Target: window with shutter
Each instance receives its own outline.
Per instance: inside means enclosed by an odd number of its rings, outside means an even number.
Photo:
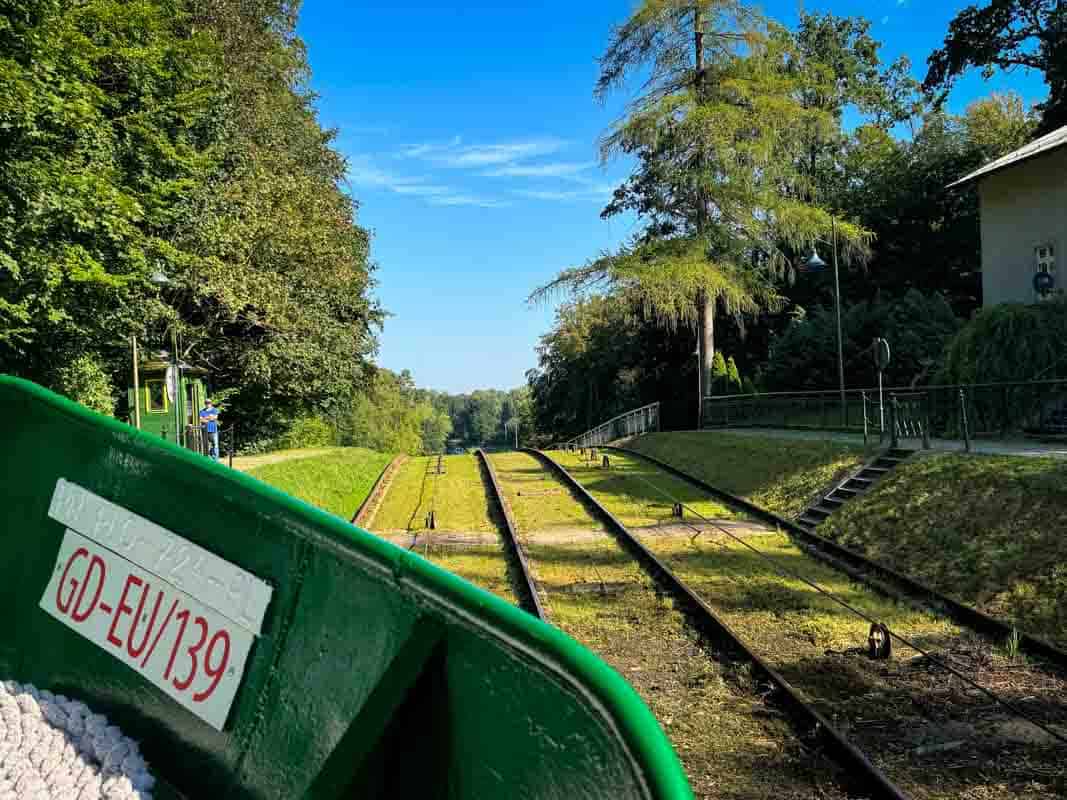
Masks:
[[[1037,301],[1045,301],[1063,293],[1057,279],[1055,246],[1051,243],[1046,243],[1034,247],[1034,254],[1035,274],[1045,272],[1053,278],[1053,287],[1051,291],[1045,292],[1036,292]]]

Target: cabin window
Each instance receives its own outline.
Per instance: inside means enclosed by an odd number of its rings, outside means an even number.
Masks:
[[[167,396],[164,380],[149,380],[145,382],[146,403],[147,411],[161,413],[167,411]]]
[[[196,386],[192,379],[185,382],[185,407],[186,425],[194,425],[197,421],[198,408]]]

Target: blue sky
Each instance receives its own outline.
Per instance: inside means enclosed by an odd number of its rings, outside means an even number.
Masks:
[[[528,293],[565,267],[580,264],[628,238],[635,231],[633,219],[601,221],[598,212],[626,172],[626,163],[598,164],[597,136],[617,117],[627,97],[621,94],[602,107],[591,99],[600,55],[612,25],[625,20],[633,0],[431,3],[346,2],[342,0],[305,0],[299,28],[309,53],[322,122],[338,130],[337,146],[349,158],[351,191],[360,203],[359,221],[373,232],[372,257],[378,265],[376,295],[391,314],[382,333],[378,363],[393,370],[410,369],[419,386],[457,392],[486,387],[511,388],[523,384],[525,371],[536,365],[536,340],[552,325],[553,309],[527,307]],[[886,60],[908,55],[920,79],[927,54],[942,42],[950,19],[966,2],[899,0],[809,2],[806,9],[871,17]],[[950,108],[960,111],[973,98],[1012,87],[1028,101],[1041,100],[1045,89],[1038,74],[999,75],[986,83],[976,72],[960,82],[950,99]],[[764,3],[764,12],[788,25],[796,22],[796,1]]]

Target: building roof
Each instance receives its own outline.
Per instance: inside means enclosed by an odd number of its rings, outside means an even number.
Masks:
[[[1067,124],[983,166],[951,184],[947,188],[955,188],[1022,162],[1067,144]]]

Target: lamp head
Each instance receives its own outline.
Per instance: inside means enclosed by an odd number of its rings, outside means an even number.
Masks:
[[[804,264],[806,271],[816,272],[825,269],[827,265],[819,256],[813,244],[813,246],[811,255]]]

